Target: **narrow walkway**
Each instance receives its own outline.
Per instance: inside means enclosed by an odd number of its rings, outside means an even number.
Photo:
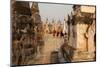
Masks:
[[[45,45],[43,51],[43,55],[44,55],[42,59],[42,63],[52,63],[50,62],[51,58],[51,53],[54,51],[59,51],[60,48],[64,41],[63,42],[63,38],[58,37],[54,37],[50,34],[48,34],[44,36]]]
[[[62,61],[60,62],[64,62],[64,59],[61,58],[61,53],[59,53],[59,50],[61,46],[64,42],[63,38],[59,37],[54,37],[50,34],[46,34],[44,37],[44,41],[45,45],[44,46],[41,54],[37,54],[39,55],[34,59],[37,59],[33,62],[30,63],[35,64],[46,64],[51,63],[51,53],[55,51],[58,51],[58,55],[60,56],[57,56],[61,59],[58,59]]]

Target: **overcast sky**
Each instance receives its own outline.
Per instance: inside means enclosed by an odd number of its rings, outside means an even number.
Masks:
[[[52,19],[56,20],[60,20],[59,19],[63,22],[64,21],[64,17],[68,17],[66,16],[71,13],[72,9],[72,7],[73,5],[57,4],[47,3],[38,3],[39,8],[41,17],[43,21],[45,21],[47,17],[49,21],[52,21]]]

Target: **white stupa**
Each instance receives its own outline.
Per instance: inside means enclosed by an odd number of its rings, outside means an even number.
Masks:
[[[66,33],[67,35],[68,31],[68,26],[67,21],[64,17],[63,29],[63,30],[64,35]],[[68,19],[68,18],[67,17],[67,19]]]

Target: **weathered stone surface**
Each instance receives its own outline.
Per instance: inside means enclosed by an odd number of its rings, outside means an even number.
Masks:
[[[86,12],[81,12],[80,8],[82,7],[82,11],[84,11],[82,6],[76,5],[73,6],[74,12],[73,10],[74,14],[72,16],[72,20],[69,15],[68,17],[68,22],[67,20],[68,24],[68,40],[67,38],[63,38],[65,39],[64,43],[65,43],[63,47],[62,45],[62,48],[64,55],[69,62],[84,61],[91,61],[95,60],[96,52],[95,54],[96,49],[95,51],[96,45],[95,47],[96,41],[96,33],[95,28],[96,24],[95,20],[96,16],[95,18],[95,12],[94,10],[89,12],[90,11]],[[95,9],[95,7],[91,7],[94,9]],[[71,47],[68,47],[69,46]]]
[[[95,27],[95,23],[96,23],[93,15],[95,15],[95,10],[93,13],[89,12],[91,13],[87,12],[89,13],[85,12],[81,12],[79,9],[82,7],[82,9],[84,8],[82,6],[77,7],[78,6],[75,6],[75,10],[74,10],[76,18],[75,18],[74,22],[77,23],[76,26],[76,32],[77,30],[76,34],[77,34],[76,40],[77,38],[76,43],[77,43],[76,46],[76,50],[74,51],[73,60],[74,61],[90,61],[95,60],[95,47],[96,49],[95,42],[95,34],[96,36]],[[95,8],[94,6],[93,8]],[[85,10],[83,10],[81,10],[83,11]],[[82,18],[79,18],[80,17]]]
[[[34,58],[34,55],[35,57],[37,53],[41,51],[41,43],[42,45],[44,44],[42,38],[42,32],[41,19],[39,14],[38,3],[32,3],[32,6],[34,6],[34,11],[33,8],[30,8],[29,3],[30,2],[26,2],[16,1],[14,2],[13,3],[13,10],[12,8],[13,16],[12,14],[13,18],[12,16],[13,21],[12,26],[13,27],[12,30],[13,28],[12,35],[13,40],[12,43],[13,41],[12,46],[12,64],[19,65],[24,65],[24,64],[26,65],[30,59]]]

